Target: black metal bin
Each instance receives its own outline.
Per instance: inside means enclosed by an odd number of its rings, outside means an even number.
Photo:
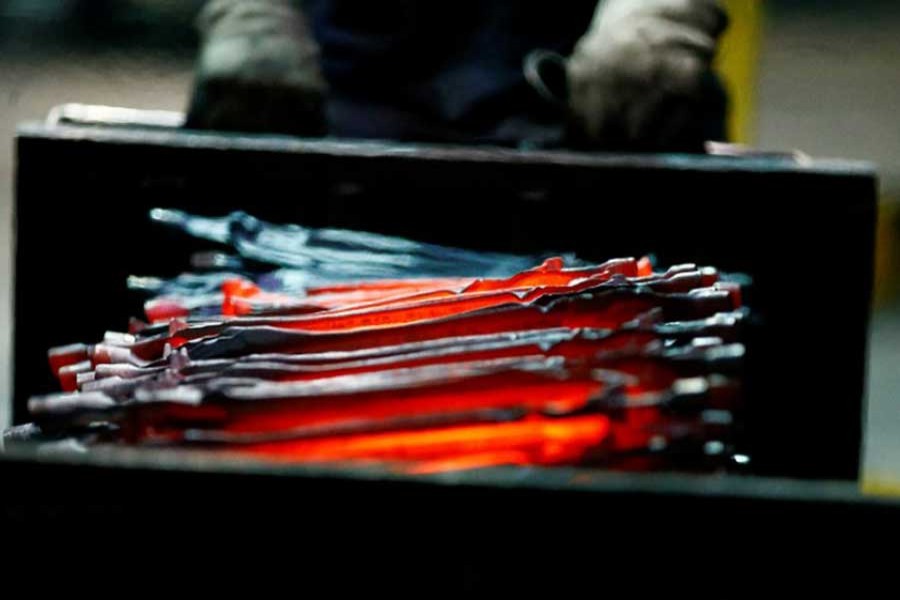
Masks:
[[[18,140],[17,231],[15,305],[15,419],[24,421],[27,397],[54,389],[45,358],[48,347],[101,337],[105,328],[125,328],[128,316],[140,313],[139,301],[124,288],[129,274],[173,274],[186,267],[182,259],[192,243],[174,237],[148,221],[149,208],[162,206],[215,215],[242,209],[268,220],[356,228],[469,247],[513,251],[574,251],[589,260],[654,252],[663,263],[706,262],[753,277],[748,296],[755,316],[748,333],[748,411],[745,443],[757,474],[809,478],[854,479],[858,476],[876,211],[876,178],[866,164],[776,157],[735,158],[675,155],[611,155],[326,141],[193,133],[180,131],[34,124],[21,128]]]
[[[214,215],[242,209],[267,220],[364,229],[468,247],[512,251],[574,251],[588,260],[654,252],[663,263],[706,262],[753,277],[748,299],[755,315],[747,334],[749,399],[745,443],[753,458],[753,476],[613,474],[579,469],[499,469],[417,478],[379,471],[330,470],[225,462],[204,456],[116,450],[81,456],[45,456],[26,450],[0,455],[0,481],[6,484],[5,515],[55,521],[100,514],[162,527],[220,526],[223,520],[253,530],[265,526],[330,539],[345,529],[374,530],[409,541],[465,542],[486,529],[499,535],[525,512],[541,534],[552,536],[569,526],[588,536],[605,527],[620,532],[640,522],[640,531],[657,535],[758,536],[782,527],[875,528],[899,521],[900,504],[862,497],[857,490],[872,279],[877,184],[867,164],[775,157],[645,156],[521,151],[205,134],[179,131],[35,124],[21,127],[18,143],[15,315],[15,420],[25,421],[28,396],[54,389],[45,356],[49,346],[99,338],[107,328],[122,328],[141,306],[124,286],[128,274],[176,274],[193,244],[149,223],[148,209],[161,206]],[[476,580],[491,570],[495,551],[515,548],[515,537],[496,537],[456,567],[475,566]],[[407,512],[412,507],[447,511],[424,527]],[[185,511],[172,497],[187,497],[204,510]],[[459,579],[460,571],[434,573]]]

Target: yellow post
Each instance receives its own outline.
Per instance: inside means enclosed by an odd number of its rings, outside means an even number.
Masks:
[[[717,62],[717,66],[730,97],[731,107],[728,126],[731,141],[741,143],[752,144],[754,140],[757,98],[756,94],[757,80],[763,25],[763,0],[723,0],[723,4],[731,17],[731,26],[723,37]]]

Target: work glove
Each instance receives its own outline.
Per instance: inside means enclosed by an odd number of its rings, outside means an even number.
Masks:
[[[534,53],[526,62],[526,75],[535,86],[565,104],[573,124],[572,131],[577,141],[593,146],[611,149],[653,151],[678,150],[699,150],[707,139],[723,137],[726,102],[725,95],[712,67],[720,35],[727,28],[727,16],[715,0],[604,0],[598,6],[588,31],[577,44],[572,55],[566,59],[546,52]]]
[[[290,0],[212,0],[205,5],[198,19],[202,45],[186,126],[190,128],[259,132],[274,132],[308,136],[322,135],[325,131],[324,102],[326,87],[319,63],[319,51],[304,15]]]

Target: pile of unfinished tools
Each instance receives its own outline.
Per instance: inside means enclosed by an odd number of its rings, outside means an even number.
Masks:
[[[741,426],[742,309],[740,286],[711,268],[685,264],[659,271],[649,259],[618,259],[591,265],[570,256],[548,258],[468,251],[367,233],[269,224],[242,213],[212,219],[159,208],[150,215],[155,221],[218,245],[220,250],[191,257],[196,271],[168,280],[133,276],[128,285],[147,295],[145,320],[133,320],[127,333],[107,333],[102,342],[55,348],[48,355],[62,392],[30,400],[29,436],[90,449],[121,445],[209,452],[225,456],[304,464],[379,465],[409,473],[430,473],[501,466],[589,465],[615,469],[725,469],[748,461],[733,441]]]

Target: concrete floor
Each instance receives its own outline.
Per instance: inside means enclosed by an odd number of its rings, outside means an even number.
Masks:
[[[866,421],[866,438],[864,454],[865,480],[867,487],[872,490],[900,494],[900,413],[898,393],[900,385],[900,311],[894,307],[890,309],[878,311],[873,321],[871,341],[868,411]]]
[[[900,12],[886,4],[885,8],[829,16],[823,12],[800,15],[776,12],[768,23],[759,90],[759,145],[772,148],[802,148],[812,154],[874,160],[882,164],[884,197],[900,198],[900,143],[894,114],[900,102],[900,72],[893,59],[900,54]],[[190,56],[167,53],[99,53],[84,49],[72,53],[61,47],[40,53],[11,51],[0,54],[0,324],[10,324],[10,292],[12,281],[10,246],[13,173],[12,141],[16,124],[25,120],[42,118],[53,105],[69,101],[176,110],[185,107],[190,77]],[[900,482],[900,368],[900,310],[888,300],[877,313],[873,322],[869,405],[865,454],[867,478],[885,488]],[[0,365],[11,365],[8,339],[0,335]],[[9,389],[9,368],[0,368],[0,390]],[[895,273],[882,272],[882,288],[889,287]],[[0,392],[0,427],[6,417]],[[883,229],[893,236],[892,225]]]

